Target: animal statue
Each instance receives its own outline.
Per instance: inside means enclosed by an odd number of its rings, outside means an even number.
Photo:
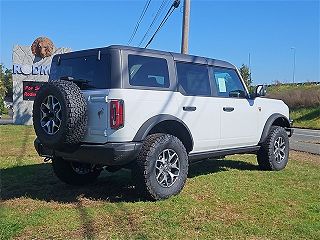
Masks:
[[[41,58],[50,57],[53,53],[55,48],[53,43],[49,38],[45,37],[39,37],[32,43],[31,48],[31,50],[34,55]]]

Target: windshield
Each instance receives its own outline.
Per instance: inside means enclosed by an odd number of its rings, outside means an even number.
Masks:
[[[61,78],[67,78],[77,80],[83,80],[82,89],[105,89],[110,88],[110,59],[109,55],[102,54],[99,61],[96,55],[79,57],[63,59],[63,57],[59,63],[56,61],[52,63],[50,72],[49,81],[53,80],[57,80]]]

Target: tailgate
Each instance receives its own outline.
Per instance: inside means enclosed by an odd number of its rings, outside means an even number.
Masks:
[[[83,140],[83,142],[96,143],[104,143],[108,141],[108,135],[109,119],[108,100],[109,90],[107,89],[105,90],[83,90],[82,92],[85,97],[87,101],[88,111],[88,121],[87,130]]]

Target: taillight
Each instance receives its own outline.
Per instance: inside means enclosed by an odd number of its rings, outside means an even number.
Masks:
[[[110,127],[113,129],[118,129],[124,126],[124,101],[122,100],[111,100],[110,105]]]

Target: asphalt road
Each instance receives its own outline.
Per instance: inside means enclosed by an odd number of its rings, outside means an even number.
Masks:
[[[0,125],[4,125],[13,124],[13,120],[11,119],[2,119],[1,117],[0,121]]]
[[[320,130],[300,129],[295,128],[293,136],[290,139],[290,149],[307,152],[320,155]]]

